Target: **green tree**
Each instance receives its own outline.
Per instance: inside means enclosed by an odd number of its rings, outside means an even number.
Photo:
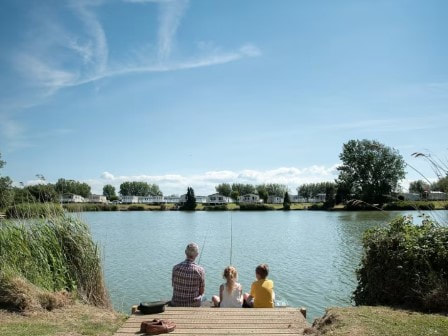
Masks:
[[[290,210],[290,203],[291,205],[289,194],[287,190],[284,195],[283,208],[285,210]]]
[[[441,178],[436,182],[432,184],[431,185],[431,190],[433,191],[437,191],[448,192],[448,175],[447,177],[443,177]]]
[[[312,195],[312,190],[310,184],[303,184],[297,188],[298,194],[301,198],[302,197],[308,201],[309,199]]]
[[[109,201],[118,199],[115,191],[115,187],[110,184],[106,184],[103,188],[103,196],[107,196],[106,197]]]
[[[314,183],[304,184],[300,186],[297,190],[298,190],[299,196],[303,197],[307,199],[316,197],[319,194],[325,194],[328,187],[336,187],[336,184],[333,182],[320,182],[318,183]]]
[[[135,181],[131,182],[123,182],[120,186],[120,195],[125,196],[163,196],[163,195],[159,188],[157,184],[149,184],[145,182],[140,182]]]
[[[4,177],[0,176],[0,209],[4,208],[8,206],[12,203],[14,196],[13,190],[12,187],[12,181],[8,176],[4,176]],[[6,163],[5,161],[1,160],[1,152],[0,155],[0,169],[3,168]]]
[[[236,202],[238,202],[238,198],[240,195],[238,191],[236,190],[232,190],[230,197]]]
[[[336,188],[334,183],[328,183],[326,186],[325,192],[326,198],[325,197],[324,207],[328,209],[333,208],[336,202],[335,201]]]
[[[423,196],[425,193],[426,192],[430,190],[430,185],[422,180],[418,180],[416,181],[412,181],[409,186],[409,192],[413,193],[417,193],[421,196]]]
[[[38,201],[43,203],[46,202],[57,202],[58,200],[58,194],[55,189],[54,185],[50,184],[35,184],[37,185],[28,186],[23,189],[25,189]]]
[[[268,203],[267,202],[269,195],[268,191],[265,184],[261,184],[263,185],[257,185],[256,188],[257,193],[259,196],[264,202],[264,203]]]
[[[32,203],[36,201],[36,200],[32,194],[31,194],[27,188],[19,188],[15,187],[13,191],[14,191],[14,204],[28,203]]]
[[[91,188],[88,184],[73,180],[69,180],[62,178],[61,178],[56,182],[55,187],[56,192],[62,195],[63,194],[68,194],[66,193],[79,195],[85,198],[89,197],[91,193]]]
[[[384,203],[392,192],[398,187],[398,182],[405,177],[405,163],[402,157],[397,150],[386,146],[376,141],[366,140],[351,140],[343,145],[343,149],[340,157],[342,165],[338,167],[339,175],[337,182],[338,184],[343,183],[350,187],[351,192],[359,199],[368,203]]]
[[[216,192],[222,195],[227,197],[231,197],[232,189],[231,185],[227,183],[222,183],[215,187]]]
[[[336,194],[335,203],[338,204],[344,203],[350,199],[351,197],[351,191],[350,186],[347,185],[347,184],[340,182],[342,183],[338,183],[336,189]]]
[[[253,194],[257,191],[256,190],[254,186],[255,185],[249,184],[233,183],[232,186],[232,191],[237,191],[240,196],[248,194]]]
[[[189,187],[187,188],[186,201],[180,208],[182,210],[195,210],[197,203],[196,205],[196,200],[193,188]]]
[[[283,197],[286,192],[287,192],[288,188],[286,185],[280,184],[272,183],[270,184],[266,184],[266,190],[269,196],[272,196]]]

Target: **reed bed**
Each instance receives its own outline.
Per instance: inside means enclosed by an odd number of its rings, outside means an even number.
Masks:
[[[0,306],[13,306],[17,299],[14,295],[25,295],[11,283],[24,282],[28,284],[27,293],[34,287],[39,291],[43,290],[52,293],[63,291],[74,294],[87,303],[102,307],[110,307],[110,302],[105,286],[98,246],[93,241],[87,225],[79,219],[65,215],[55,215],[44,218],[25,220],[5,220],[0,222]]]
[[[12,205],[7,208],[5,212],[7,218],[21,219],[40,218],[44,218],[50,216],[59,216],[63,215],[64,211],[61,205],[56,203],[43,203],[34,202],[30,203],[21,203]]]

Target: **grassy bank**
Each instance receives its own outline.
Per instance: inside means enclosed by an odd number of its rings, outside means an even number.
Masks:
[[[49,310],[62,306],[73,297],[80,299],[87,303],[104,307],[111,307],[104,281],[98,246],[93,242],[87,225],[78,219],[67,216],[50,216],[46,218],[23,221],[0,221],[0,308],[4,308],[22,311],[33,309],[44,308]]]
[[[0,310],[0,335],[5,336],[63,336],[61,335],[77,336],[81,335],[104,336],[113,335],[123,323],[126,318],[124,315],[108,310],[78,303],[76,303],[50,312],[46,311],[33,312],[33,314],[24,315]]]
[[[317,330],[317,335],[327,335],[340,336],[344,335],[359,336],[405,336],[409,335],[418,336],[441,335],[448,335],[448,320],[447,316],[432,314],[425,314],[402,310],[383,307],[360,306],[358,307],[336,308],[329,308],[324,317],[315,321],[313,325]]]
[[[61,206],[68,212],[116,211],[166,211],[177,210],[177,205],[173,204],[156,205],[148,204],[88,204],[79,203],[75,204],[65,204]],[[25,218],[42,217],[59,209],[62,209],[59,204],[54,204],[45,203],[41,204],[22,204],[11,207],[4,212],[9,218]],[[448,201],[417,201],[415,202],[403,201],[385,204],[381,210],[387,211],[394,210],[448,210]],[[295,210],[344,211],[348,210],[355,211],[362,211],[367,210],[372,211],[380,211],[379,206],[373,207],[367,205],[348,208],[342,204],[336,205],[332,208],[328,209],[323,207],[323,203],[292,203],[289,210]],[[225,211],[236,211],[240,210],[240,206],[234,202],[226,205],[226,209],[219,209]],[[269,208],[263,210],[283,210],[283,204],[265,204]],[[209,205],[197,204],[196,211],[211,210]]]

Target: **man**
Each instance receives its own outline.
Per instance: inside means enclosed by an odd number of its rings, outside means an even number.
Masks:
[[[171,306],[194,307],[199,307],[201,304],[202,295],[204,294],[205,286],[205,270],[194,262],[199,253],[199,249],[198,245],[194,243],[191,243],[187,245],[185,252],[186,256],[186,260],[174,266],[172,273],[172,280],[173,294],[171,302]]]

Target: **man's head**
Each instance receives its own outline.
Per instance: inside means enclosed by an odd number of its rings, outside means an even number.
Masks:
[[[195,260],[199,253],[199,248],[197,244],[195,243],[191,243],[189,244],[188,244],[185,250],[185,252],[187,259],[194,260]]]

